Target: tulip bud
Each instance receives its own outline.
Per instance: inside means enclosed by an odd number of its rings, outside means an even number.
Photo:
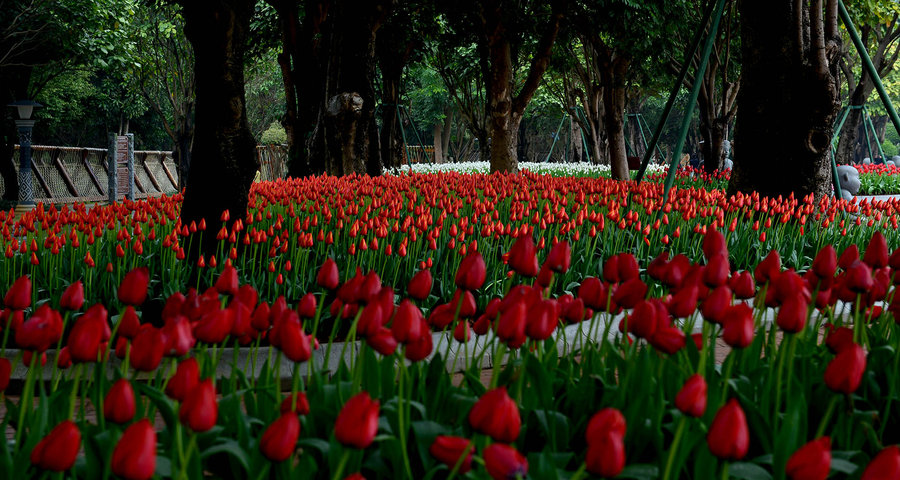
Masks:
[[[589,444],[597,442],[602,436],[610,434],[624,438],[626,431],[626,420],[620,411],[614,408],[608,407],[602,409],[593,415],[589,421],[586,429],[585,436],[586,442]]]
[[[106,419],[117,424],[123,424],[129,422],[134,417],[136,409],[134,390],[130,382],[126,379],[122,378],[115,383],[108,392],[104,400],[103,414]]]
[[[749,447],[749,433],[745,415],[740,405],[736,399],[732,399],[717,412],[707,434],[707,443],[711,453],[721,459],[736,461],[742,459],[746,454]]]
[[[4,357],[0,357],[0,392],[2,392],[8,387],[10,379],[11,373],[11,364],[9,360]]]
[[[886,240],[882,233],[880,231],[876,230],[872,236],[867,247],[862,261],[873,269],[877,269],[882,268],[888,265],[889,256],[889,252]]]
[[[412,362],[416,362],[424,359],[433,351],[433,339],[431,335],[424,326],[423,328],[426,332],[417,339],[407,343],[404,352],[405,357]]]
[[[336,439],[345,446],[354,448],[363,449],[367,448],[373,441],[378,429],[378,423],[380,404],[379,400],[372,400],[367,392],[361,392],[348,400],[341,410],[335,423],[334,431]]]
[[[209,430],[216,425],[218,410],[215,387],[209,378],[200,382],[193,388],[188,393],[179,410],[179,417],[181,422],[196,432],[204,432]]]
[[[834,248],[830,243],[821,248],[814,260],[811,268],[815,275],[821,279],[834,277],[837,267],[837,255]]]
[[[625,458],[624,440],[622,436],[609,433],[596,437],[593,442],[589,443],[585,459],[586,468],[588,472],[601,477],[610,478],[617,476],[624,468],[626,459]]]
[[[723,340],[730,346],[734,348],[746,348],[752,343],[754,334],[754,324],[752,308],[742,302],[736,305],[728,307],[724,315],[723,335]]]
[[[227,265],[220,274],[214,286],[218,293],[225,295],[235,295],[238,293],[239,283],[237,271],[233,266]]]
[[[129,357],[131,365],[135,370],[149,372],[155,370],[159,365],[165,352],[165,343],[160,331],[148,324],[136,335],[132,343]]]
[[[199,366],[196,359],[192,357],[179,363],[175,373],[166,385],[165,393],[170,397],[180,402],[184,401],[188,394],[199,382]]]
[[[81,435],[77,426],[70,420],[64,420],[55,427],[42,439],[35,446],[30,455],[31,463],[44,470],[63,472],[72,468],[81,446]]]
[[[433,282],[433,278],[430,270],[421,270],[414,275],[410,281],[407,288],[407,292],[410,297],[417,300],[425,300],[430,294]]]
[[[63,308],[74,311],[80,310],[84,303],[84,286],[82,282],[78,280],[67,287],[60,298],[60,307]]]
[[[704,253],[704,256],[709,260],[718,255],[728,255],[727,242],[722,232],[711,228],[706,233],[703,239],[701,248]]]
[[[480,252],[472,251],[464,258],[460,264],[456,274],[455,281],[456,285],[460,288],[471,291],[479,289],[483,284],[486,278],[486,268],[484,260]]]
[[[16,342],[21,348],[38,352],[43,353],[52,345],[58,342],[62,335],[63,323],[60,314],[45,303],[36,309],[32,316],[15,329],[15,338]]]
[[[464,474],[471,470],[472,456],[474,450],[474,446],[471,440],[461,437],[439,435],[435,439],[429,449],[431,455],[451,469],[456,468],[457,473]]]
[[[505,480],[519,478],[525,478],[528,471],[528,463],[525,457],[513,447],[505,444],[492,444],[484,449],[483,453],[484,463],[489,475],[495,480]]]
[[[509,252],[509,256],[508,265],[517,273],[526,277],[533,277],[538,274],[539,267],[533,239],[530,234],[522,234],[516,239]]]
[[[327,258],[319,270],[316,280],[318,285],[328,290],[334,290],[339,284],[339,273],[337,263],[331,258]]]
[[[271,461],[276,462],[280,462],[288,459],[294,453],[300,430],[300,422],[296,414],[289,412],[283,414],[270,425],[268,426],[260,439],[260,450],[265,457]]]
[[[67,343],[73,362],[96,362],[98,359],[99,349],[103,334],[103,325],[99,317],[95,316],[90,316],[86,314],[76,321],[69,334]]]
[[[371,335],[366,338],[367,344],[380,354],[384,356],[389,356],[394,354],[398,345],[397,341],[394,337],[390,329],[382,327],[373,335]]]
[[[824,376],[825,382],[828,387],[835,392],[849,394],[855,392],[861,383],[862,377],[866,367],[866,354],[864,349],[858,344],[852,344],[836,355],[831,361],[826,368]]]
[[[306,394],[303,392],[298,392],[294,395],[288,395],[282,402],[280,406],[280,412],[282,413],[293,412],[298,415],[305,415],[309,413],[310,409],[309,403]]]
[[[142,419],[127,428],[117,443],[112,455],[111,466],[113,473],[128,480],[148,480],[154,475],[156,464],[156,444],[157,436],[149,420]]]
[[[786,466],[786,473],[791,480],[825,480],[830,472],[831,464],[830,437],[821,437],[821,438],[811,441],[798,449],[789,459]]]
[[[118,287],[118,298],[121,303],[128,305],[137,306],[143,304],[147,296],[147,291],[149,280],[149,269],[146,267],[139,267],[127,273]]]
[[[683,414],[695,417],[701,417],[705,411],[707,404],[707,384],[704,377],[699,374],[693,374],[685,383],[676,396],[675,401],[676,406]]]
[[[868,465],[861,476],[860,480],[871,480],[894,479],[900,478],[900,448],[894,445],[882,449]]]
[[[490,436],[496,441],[508,443],[514,442],[519,435],[521,426],[521,420],[518,407],[514,400],[510,398],[505,387],[499,387],[484,393],[471,409],[468,417],[470,423],[475,430]]]
[[[3,300],[4,307],[14,310],[23,310],[27,308],[31,305],[31,301],[32,287],[31,282],[28,276],[22,275],[15,281],[6,293]]]
[[[564,273],[569,269],[571,260],[571,246],[567,240],[563,240],[553,245],[545,261],[545,265],[551,270],[557,273]]]
[[[779,327],[787,333],[797,333],[803,330],[806,324],[808,304],[806,300],[800,293],[789,295],[782,305],[776,317],[776,322]]]

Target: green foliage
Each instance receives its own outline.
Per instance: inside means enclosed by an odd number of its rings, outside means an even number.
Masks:
[[[287,143],[287,136],[284,128],[279,122],[272,122],[266,130],[260,135],[259,142],[262,144],[283,144]]]

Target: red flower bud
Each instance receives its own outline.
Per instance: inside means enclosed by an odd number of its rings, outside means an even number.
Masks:
[[[704,320],[718,324],[722,323],[727,308],[731,306],[732,298],[732,290],[726,285],[721,285],[711,291],[707,297],[703,302],[701,310]]]
[[[607,297],[608,293],[606,288],[600,279],[593,277],[588,277],[583,280],[578,292],[578,296],[582,299],[587,306],[596,310],[605,310],[607,302]]]
[[[588,446],[585,459],[586,470],[595,475],[606,478],[611,478],[617,476],[624,468],[626,459],[623,436],[617,435],[610,433],[606,433],[595,438]]]
[[[72,468],[81,445],[81,435],[77,426],[70,420],[64,420],[55,427],[43,438],[37,444],[32,451],[30,457],[31,463],[44,470],[63,472]]]
[[[342,408],[336,420],[334,430],[336,439],[344,446],[361,449],[367,448],[373,441],[378,429],[380,402],[372,399],[367,392],[361,392],[348,400]]]
[[[385,356],[389,356],[394,354],[398,345],[397,341],[394,337],[390,329],[382,327],[373,335],[371,335],[366,338],[367,344],[380,354]]]
[[[745,456],[749,447],[749,433],[745,415],[740,405],[736,399],[732,399],[716,413],[707,435],[707,443],[711,453],[720,459],[731,460],[740,460]]]
[[[238,293],[239,283],[237,271],[232,265],[226,265],[222,272],[220,274],[214,286],[218,293],[228,295],[235,295]]]
[[[745,348],[752,343],[754,334],[754,327],[753,312],[752,308],[745,304],[741,303],[730,307],[729,306],[724,315],[723,334],[723,340],[730,346],[734,348]]]
[[[821,248],[814,260],[811,268],[815,275],[821,279],[834,277],[837,266],[837,255],[834,248],[830,243]]]
[[[540,341],[548,339],[556,328],[559,322],[559,316],[555,300],[546,299],[542,299],[531,305],[526,315],[525,324],[526,335],[531,339]]]
[[[900,448],[894,445],[882,449],[868,465],[864,471],[860,480],[871,480],[894,479],[900,478]]]
[[[103,335],[103,324],[99,316],[85,314],[76,321],[69,334],[67,344],[73,362],[95,362],[98,360],[99,350]]]
[[[706,409],[707,403],[707,384],[704,377],[699,374],[694,374],[686,381],[681,389],[676,396],[675,401],[675,405],[680,411],[686,415],[694,417],[698,417],[702,416]]]
[[[428,329],[423,316],[421,310],[408,300],[403,300],[398,307],[397,311],[392,322],[391,329],[395,339],[401,343],[408,343],[417,340],[428,333]]]
[[[199,367],[195,358],[191,357],[179,363],[175,373],[166,385],[165,393],[170,397],[180,402],[184,401],[188,394],[199,382]]]
[[[74,311],[80,310],[84,303],[84,287],[82,282],[79,280],[67,287],[60,298],[60,307],[63,308]]]
[[[755,283],[753,277],[748,271],[742,271],[744,272],[734,273],[729,281],[729,286],[733,292],[735,297],[739,299],[747,299],[752,298],[756,295]]]
[[[872,236],[867,247],[862,261],[873,269],[877,269],[882,268],[888,265],[889,256],[889,252],[886,240],[880,231],[876,230]]]
[[[728,281],[730,274],[730,265],[727,256],[719,254],[710,258],[707,264],[703,269],[703,282],[710,288],[714,288],[724,284]]]
[[[433,280],[430,270],[421,270],[414,275],[410,281],[407,288],[407,292],[410,297],[417,300],[425,300],[430,294],[432,288]]]
[[[462,260],[456,273],[455,282],[458,287],[467,290],[477,290],[482,286],[486,278],[486,268],[484,260],[480,252],[472,251]]]
[[[111,466],[113,473],[128,480],[148,480],[154,475],[156,463],[156,434],[149,420],[142,419],[127,428],[117,443],[112,455]]]
[[[118,298],[121,303],[128,305],[137,306],[143,304],[147,296],[147,291],[149,280],[149,269],[146,267],[139,267],[127,273],[118,288]]]
[[[838,265],[840,268],[845,270],[849,268],[850,265],[859,260],[859,250],[857,244],[851,244],[843,251],[838,260]]]
[[[621,284],[614,292],[612,301],[626,309],[633,308],[641,300],[645,298],[648,289],[647,285],[638,278],[633,278]]]
[[[164,355],[169,356],[179,357],[188,353],[195,344],[196,340],[193,336],[190,324],[185,316],[179,315],[167,319],[162,331],[166,344]]]
[[[528,471],[528,463],[526,458],[513,447],[505,444],[492,444],[484,449],[483,454],[485,465],[489,475],[495,480],[506,480],[518,478],[525,478]]]
[[[334,290],[339,284],[339,273],[337,263],[331,258],[327,258],[319,270],[316,280],[318,285],[328,290]]]
[[[280,406],[280,412],[282,413],[293,412],[298,415],[307,415],[310,411],[310,406],[306,394],[298,391],[296,395],[288,395],[282,402]],[[291,402],[293,398],[295,401]]]
[[[671,355],[676,353],[686,346],[686,334],[680,328],[673,326],[668,327],[658,328],[649,340],[649,342],[653,347],[662,352]]]
[[[260,450],[265,457],[271,461],[276,462],[280,462],[288,459],[293,454],[300,431],[300,422],[296,414],[289,412],[283,414],[270,425],[268,426],[260,439]]]
[[[149,325],[145,325],[135,337],[132,343],[129,357],[131,365],[135,370],[148,372],[156,369],[159,365],[164,354],[166,345],[160,331]]]
[[[757,283],[762,284],[767,282],[776,277],[781,271],[781,260],[777,250],[771,250],[767,256],[754,268],[754,278]]]
[[[564,273],[569,269],[571,260],[571,246],[567,240],[563,240],[553,245],[545,261],[545,265],[551,270],[558,273]]]
[[[525,233],[519,236],[513,244],[509,252],[509,256],[508,265],[517,273],[526,277],[533,277],[537,275],[539,268],[537,257],[535,251],[535,247],[533,239],[530,234]]]
[[[508,443],[514,442],[519,435],[521,424],[521,420],[518,407],[514,400],[510,398],[505,387],[499,387],[484,393],[471,409],[468,417],[470,423],[475,430],[490,436],[496,441]]]
[[[727,242],[722,232],[712,228],[709,228],[704,236],[701,247],[705,257],[709,260],[718,255],[728,255]]]
[[[866,353],[860,345],[856,344],[852,344],[836,355],[828,365],[824,375],[825,382],[828,387],[835,392],[849,394],[855,392],[859,386],[866,367]]]
[[[8,387],[10,379],[11,373],[11,364],[9,360],[4,357],[0,357],[0,392],[2,392]]]
[[[58,342],[62,334],[63,326],[62,319],[59,313],[51,308],[48,304],[44,304],[37,308],[33,315],[15,330],[15,341],[21,348],[36,351],[41,353],[45,351],[52,345]]]
[[[123,424],[129,422],[134,417],[136,409],[134,390],[130,382],[126,379],[122,378],[112,385],[105,397],[104,402],[103,414],[106,419],[117,424]]]
[[[793,453],[789,459],[786,466],[786,473],[791,480],[825,480],[830,472],[831,464],[830,437],[821,437],[821,438],[808,442]]]
[[[199,382],[196,386],[189,391],[179,410],[179,417],[181,422],[196,432],[204,432],[209,430],[216,425],[218,410],[215,387],[210,379]]]
[[[620,411],[614,408],[609,407],[600,410],[592,416],[588,423],[585,434],[586,442],[589,444],[597,442],[602,436],[610,434],[624,438],[626,431],[626,420]]]
[[[505,342],[512,348],[517,348],[524,344],[526,338],[525,334],[526,322],[526,304],[524,300],[521,300],[503,310],[497,323],[496,335],[500,340]]]
[[[829,324],[825,325],[830,328],[825,340],[827,346],[832,352],[836,354],[841,352],[854,344],[853,339],[853,330],[848,327],[839,327],[835,328]]]
[[[458,473],[463,474],[471,470],[472,456],[475,448],[471,440],[461,437],[438,435],[430,446],[429,451],[431,455],[451,469],[456,468]]]
[[[617,255],[617,260],[616,264],[619,282],[625,282],[633,278],[639,277],[640,269],[636,259],[632,253],[621,253]]]
[[[21,275],[12,285],[6,293],[3,300],[5,307],[14,310],[23,310],[27,308],[31,305],[31,301],[32,287],[30,279],[25,275]]]
[[[433,340],[432,336],[426,327],[422,327],[425,333],[415,340],[407,343],[404,352],[406,358],[413,362],[419,361],[424,359],[433,351]]]
[[[788,333],[797,333],[803,330],[806,324],[808,303],[801,293],[796,293],[789,296],[783,303],[777,315],[776,320],[777,325],[783,330]]]
[[[866,264],[860,261],[854,261],[846,270],[846,287],[851,291],[855,293],[865,293],[874,286],[874,282],[871,268]]]

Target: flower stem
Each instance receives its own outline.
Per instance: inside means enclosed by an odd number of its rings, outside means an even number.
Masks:
[[[687,416],[682,416],[676,429],[676,432],[669,450],[669,454],[667,460],[662,480],[668,480],[670,477],[674,463],[674,460],[677,454],[677,450],[687,422]]]
[[[349,459],[351,453],[349,449],[344,449],[338,465],[332,478],[334,480],[341,480],[343,471]]]

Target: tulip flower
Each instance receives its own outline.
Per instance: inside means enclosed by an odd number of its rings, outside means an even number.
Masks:
[[[542,341],[548,339],[556,328],[559,322],[559,316],[556,301],[547,299],[536,302],[528,311],[526,315],[525,327],[526,335],[533,340]]]
[[[640,269],[636,258],[630,253],[620,253],[617,257],[616,268],[619,282],[623,283],[633,278],[639,277]]]
[[[407,286],[407,293],[409,297],[418,300],[425,300],[430,294],[432,288],[433,278],[430,270],[424,269],[426,270],[421,270],[414,275]]]
[[[727,242],[722,232],[715,229],[709,229],[704,236],[701,247],[705,257],[709,260],[718,255],[728,255]]]
[[[138,267],[126,274],[118,288],[118,298],[120,302],[127,305],[138,306],[144,303],[147,296],[147,291],[149,280],[149,269],[146,267]]]
[[[304,362],[311,358],[312,352],[310,336],[305,334],[302,327],[299,322],[291,321],[282,321],[280,328],[272,331],[272,337],[278,337],[278,345],[286,357],[293,362]]]
[[[149,372],[155,370],[159,365],[165,352],[166,345],[161,332],[150,325],[145,325],[135,337],[132,343],[129,358],[131,365],[135,370]]]
[[[361,392],[348,400],[341,409],[334,426],[334,433],[337,440],[344,446],[361,449],[367,448],[373,441],[378,429],[378,422],[380,406],[380,401],[371,399],[367,392]]]
[[[803,330],[806,324],[807,317],[808,303],[804,297],[799,292],[788,297],[783,303],[776,317],[776,323],[781,329],[787,333],[797,333]]]
[[[866,367],[866,351],[859,345],[855,343],[846,347],[832,359],[826,368],[824,376],[825,382],[829,389],[839,393],[849,394],[855,392],[861,383],[862,377]]]
[[[11,364],[9,360],[4,357],[0,357],[0,392],[2,392],[8,387],[10,379],[11,373]]]
[[[878,269],[887,266],[889,261],[889,252],[886,240],[882,233],[880,231],[876,230],[872,236],[865,251],[862,261],[873,269]]]
[[[170,397],[180,402],[184,401],[188,394],[199,382],[199,366],[197,360],[192,357],[179,363],[175,373],[166,385],[165,393]]]
[[[786,473],[791,480],[825,480],[830,472],[831,464],[831,458],[830,437],[822,437],[809,442],[795,451],[789,459],[786,468]]]
[[[300,423],[296,414],[289,412],[283,414],[270,425],[266,429],[260,439],[259,446],[260,450],[265,457],[271,461],[276,462],[281,462],[288,459],[292,455],[295,450],[300,431]]]
[[[723,340],[730,346],[734,348],[746,348],[752,343],[754,334],[754,327],[753,312],[752,308],[742,302],[726,309],[724,316]]]
[[[592,416],[588,423],[585,434],[586,443],[594,443],[601,437],[608,434],[612,434],[620,437],[624,437],[626,432],[626,422],[624,417],[620,411],[614,408],[608,407],[599,411]]]
[[[514,400],[510,398],[505,387],[499,387],[484,393],[471,409],[468,416],[470,425],[478,432],[491,436],[495,441],[509,443],[514,442],[519,435],[521,426],[521,419],[518,407]]]
[[[404,356],[409,360],[413,362],[424,360],[433,350],[433,339],[431,334],[427,331],[417,339],[406,344],[404,351]]]
[[[868,465],[859,480],[871,480],[894,479],[900,478],[900,448],[894,445],[892,445],[881,450],[872,460]]]
[[[298,303],[296,310],[301,318],[315,318],[317,307],[317,301],[314,293],[308,293],[302,297]]]
[[[739,299],[747,299],[755,297],[755,284],[753,276],[748,271],[738,272],[733,274],[729,281],[729,286],[733,292],[735,297]]]
[[[222,272],[220,274],[214,286],[218,293],[225,295],[235,295],[238,293],[239,283],[237,271],[233,266],[226,265]]]
[[[545,261],[545,265],[551,270],[557,273],[564,273],[569,269],[571,260],[571,246],[568,241],[563,240],[553,245]]]
[[[133,306],[127,306],[122,313],[119,318],[118,334],[122,337],[129,339],[133,339],[139,332],[141,325],[140,320]]]
[[[771,250],[767,256],[759,263],[757,265],[754,270],[754,278],[756,283],[763,284],[775,278],[781,272],[781,261],[780,256],[776,250]]]
[[[855,244],[851,244],[843,251],[838,260],[838,265],[841,269],[846,270],[850,267],[849,266],[860,259],[858,246]]]
[[[707,443],[711,453],[718,458],[732,461],[742,459],[746,454],[749,447],[749,432],[745,414],[736,399],[732,399],[716,413],[707,435]]]
[[[33,315],[20,326],[15,329],[15,341],[22,348],[42,353],[58,341],[62,335],[63,325],[62,319],[59,313],[51,308],[48,304],[44,304],[37,308]]]
[[[517,273],[526,277],[533,277],[538,274],[539,266],[535,250],[534,240],[530,234],[522,234],[516,239],[509,252],[509,267]]]
[[[680,411],[686,415],[694,417],[698,417],[702,416],[706,409],[707,403],[707,384],[705,378],[699,374],[694,374],[686,381],[676,396],[675,401],[675,405]]]
[[[496,335],[500,340],[505,342],[512,348],[519,348],[525,341],[526,317],[527,309],[524,301],[519,301],[502,312],[497,323]]]
[[[73,362],[96,362],[100,353],[99,350],[103,335],[103,324],[101,319],[96,316],[90,316],[86,314],[77,320],[69,333],[67,344]]]
[[[595,277],[588,277],[583,280],[578,292],[578,295],[584,302],[587,306],[596,310],[603,310],[606,308],[607,298],[607,291],[601,280]]]
[[[337,263],[331,258],[327,258],[320,268],[316,278],[316,284],[328,290],[334,290],[339,284],[339,273]]]
[[[730,274],[730,265],[727,256],[720,254],[718,254],[709,259],[708,263],[703,269],[703,281],[709,288],[714,288],[725,284],[729,278]]]
[[[431,455],[451,469],[456,468],[458,473],[463,474],[471,470],[472,457],[475,446],[471,440],[461,437],[438,435],[430,446],[429,451]]]
[[[417,340],[427,332],[427,325],[424,320],[421,310],[408,300],[403,300],[398,307],[391,326],[391,329],[395,339],[401,343],[408,343]]]
[[[484,449],[483,454],[485,467],[493,480],[505,480],[514,479],[519,477],[523,478],[527,475],[528,469],[528,463],[525,457],[513,447],[505,444],[492,444]]]
[[[480,252],[472,251],[461,261],[455,277],[455,282],[458,287],[467,290],[473,291],[479,289],[483,284],[486,278],[486,268],[484,260]]]
[[[309,403],[306,394],[303,392],[297,392],[296,394],[285,397],[280,406],[280,412],[282,413],[293,412],[298,415],[307,415],[310,411]]]
[[[383,327],[373,335],[368,336],[366,339],[367,344],[380,354],[386,356],[393,355],[396,350],[398,343],[394,337],[390,329]]]
[[[148,480],[154,475],[156,464],[156,444],[157,436],[149,420],[142,419],[127,428],[113,450],[111,465],[113,473],[128,480]]]
[[[686,346],[686,336],[683,330],[674,326],[669,326],[661,328],[657,328],[652,337],[650,337],[649,342],[653,347],[662,352],[671,355],[676,353]]]
[[[710,292],[702,304],[701,311],[703,319],[712,323],[722,324],[726,310],[731,306],[732,298],[732,290],[726,285],[721,285]]]
[[[28,276],[22,275],[13,283],[4,296],[3,303],[5,307],[14,310],[23,310],[27,308],[31,305],[31,300],[32,288],[31,281]]]
[[[60,298],[60,307],[68,310],[75,311],[80,310],[84,303],[84,286],[82,282],[78,280],[67,287]]]
[[[834,277],[837,267],[837,256],[834,248],[830,243],[821,248],[813,261],[811,268],[815,275],[821,279]]]
[[[211,379],[200,381],[200,382],[190,390],[181,405],[179,411],[179,418],[181,422],[196,432],[204,432],[209,430],[216,424],[218,412],[218,405],[216,397],[216,391]]]
[[[626,459],[625,455],[624,440],[622,436],[610,433],[607,433],[594,439],[588,446],[585,461],[587,471],[597,476],[611,478],[617,476],[624,468]]]
[[[119,424],[123,424],[129,422],[134,417],[136,409],[134,390],[130,382],[126,379],[122,378],[115,382],[106,395],[104,400],[103,411],[104,418],[112,422]]]
[[[42,439],[35,446],[30,455],[31,463],[42,469],[57,472],[61,472],[71,469],[74,464],[81,445],[81,434],[77,426],[70,420],[64,420],[55,427]]]
[[[166,344],[164,354],[167,356],[179,357],[187,354],[196,342],[192,332],[190,323],[185,316],[179,314],[166,320],[166,322],[162,329],[162,333],[166,340]]]

